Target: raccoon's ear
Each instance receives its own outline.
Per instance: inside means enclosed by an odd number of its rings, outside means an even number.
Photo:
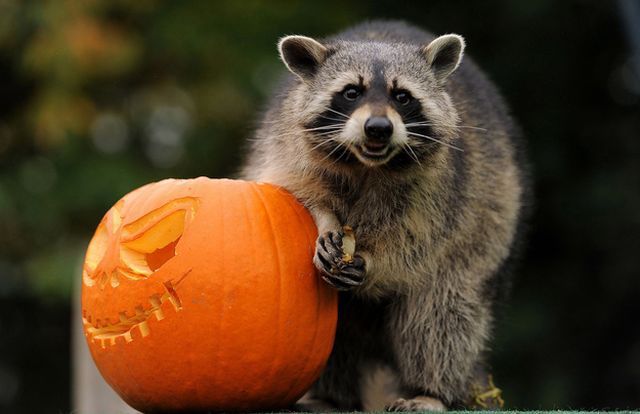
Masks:
[[[426,46],[422,48],[422,52],[435,75],[437,81],[444,81],[459,65],[462,59],[465,46],[465,41],[461,36],[454,34],[449,34],[438,37]]]
[[[319,65],[326,59],[328,50],[322,44],[311,38],[303,36],[286,36],[279,41],[278,48],[281,58],[289,70],[303,80],[307,80],[314,75]]]

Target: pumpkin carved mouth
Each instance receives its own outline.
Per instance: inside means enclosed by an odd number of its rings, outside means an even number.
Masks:
[[[99,341],[102,348],[106,348],[106,345],[115,345],[118,338],[122,338],[127,342],[133,342],[132,330],[137,327],[142,337],[149,336],[150,330],[147,321],[153,316],[159,321],[165,318],[163,305],[168,302],[176,312],[182,310],[182,303],[177,293],[176,288],[189,274],[191,270],[182,275],[175,284],[172,280],[163,283],[165,292],[162,295],[158,294],[152,295],[149,299],[150,306],[146,307],[139,305],[135,308],[135,315],[129,316],[124,312],[120,312],[118,322],[112,323],[108,320],[103,321],[99,319],[92,321],[92,317],[85,312],[83,314],[83,324],[87,337],[92,341]]]

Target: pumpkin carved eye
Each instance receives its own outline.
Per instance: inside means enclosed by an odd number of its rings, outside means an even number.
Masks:
[[[118,287],[121,276],[133,280],[140,280],[149,277],[176,254],[176,247],[187,225],[193,218],[197,204],[197,199],[188,197],[174,200],[150,212],[131,223],[123,226],[122,205],[116,205],[107,215],[99,227],[88,249],[83,278],[86,285],[91,286],[97,283],[102,289],[108,282],[113,287]]]

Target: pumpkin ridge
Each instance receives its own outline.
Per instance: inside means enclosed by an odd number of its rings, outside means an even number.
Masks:
[[[242,192],[241,194],[243,209],[243,213],[244,217],[247,217],[247,222],[250,234],[255,234],[255,226],[253,222],[250,218],[251,204],[251,200],[248,199],[247,192]],[[251,243],[251,250],[252,252],[256,250],[255,241],[254,237],[250,237]],[[251,268],[255,268],[257,265],[256,261],[255,256],[251,255]],[[253,384],[254,390],[258,388],[257,384]]]
[[[281,276],[277,279],[278,285],[278,294],[276,302],[278,303],[278,307],[276,328],[276,337],[275,348],[273,353],[275,357],[272,360],[269,370],[268,378],[264,379],[267,381],[271,381],[273,376],[275,375],[278,364],[277,363],[278,352],[280,347],[282,331],[282,306],[281,302],[282,292],[282,284],[281,275],[282,265],[278,245],[274,236],[275,228],[274,230],[273,221],[262,191],[258,188],[256,183],[249,183],[249,187],[258,197],[261,201],[261,205],[266,215],[270,230],[269,234],[277,260],[277,274]]]
[[[215,313],[217,315],[216,328],[213,332],[225,332],[223,323],[224,321],[223,316],[225,308],[224,300],[218,300],[218,308]],[[225,287],[225,275],[227,274],[226,263],[224,259],[226,255],[224,251],[226,246],[223,242],[220,247],[223,251],[223,255],[219,256],[222,260],[219,261],[220,267],[218,276],[221,278],[220,285]],[[221,234],[218,238],[221,240],[225,240],[224,235],[224,217],[217,215],[211,231],[215,231]],[[216,355],[215,360],[220,361],[220,357],[222,352],[221,347],[221,341],[215,341],[215,349],[211,351]],[[219,387],[220,379],[220,369],[213,369],[212,383]],[[224,203],[221,197],[216,197],[211,201],[215,201],[216,205],[215,211],[224,211]],[[220,181],[216,184],[212,183],[210,187],[217,187],[223,189],[220,194],[224,194],[224,190],[226,182]],[[225,298],[226,292],[223,287],[223,293],[222,298]],[[204,398],[200,395],[197,395],[197,398]]]
[[[321,301],[319,297],[316,301],[315,312],[315,322],[313,333],[313,337],[311,341],[311,346],[307,350],[304,363],[302,364],[303,369],[299,371],[289,390],[285,396],[284,400],[290,400],[292,392],[296,391],[302,378],[307,374],[309,363],[317,345],[317,339],[320,314]],[[294,213],[297,218],[298,223],[304,228],[308,241],[313,239],[306,226],[303,226],[304,222],[303,218],[299,213],[296,205],[289,201],[287,205]],[[321,279],[314,271],[316,283],[316,291],[320,293],[322,285],[320,285]],[[300,202],[296,199],[297,202]]]

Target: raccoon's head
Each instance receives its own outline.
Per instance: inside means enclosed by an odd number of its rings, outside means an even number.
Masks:
[[[421,164],[428,156],[446,147],[456,149],[458,115],[444,86],[448,77],[460,65],[465,45],[463,38],[453,33],[439,37],[424,46],[366,41],[337,41],[322,43],[305,36],[288,36],[280,40],[278,47],[281,57],[287,68],[300,79],[289,97],[292,101],[287,116],[295,117],[312,153],[335,164],[346,163],[359,163],[369,167],[401,167]]]

